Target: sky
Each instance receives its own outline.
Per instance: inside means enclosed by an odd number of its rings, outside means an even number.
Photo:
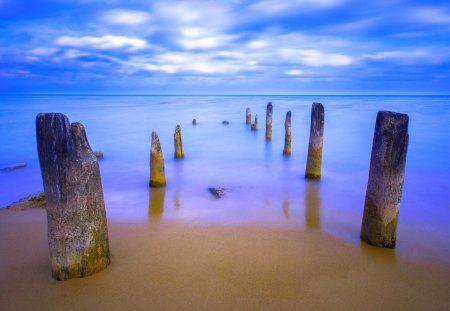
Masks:
[[[0,93],[113,93],[136,94],[450,94],[450,1],[388,0],[368,1],[340,0],[224,0],[220,1],[80,0],[0,0]]]

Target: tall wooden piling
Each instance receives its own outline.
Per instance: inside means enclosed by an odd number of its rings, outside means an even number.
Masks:
[[[246,108],[246,124],[251,124],[251,110],[250,108]]]
[[[291,155],[291,144],[292,140],[291,121],[291,111],[288,111],[286,115],[285,124],[285,142],[283,152],[283,154],[287,156]]]
[[[386,111],[379,111],[377,116],[372,148],[371,158],[368,182],[366,193],[363,217],[361,231],[361,239],[369,244],[380,247],[393,248],[396,242],[396,231],[404,177],[406,157],[409,137],[408,132],[408,124],[409,120],[408,115]]]
[[[311,116],[310,135],[308,153],[305,177],[309,179],[320,179],[321,175],[322,153],[323,142],[324,122],[324,106],[320,103],[313,103],[312,105]]]
[[[56,280],[64,280],[88,276],[103,270],[110,264],[110,256],[106,215],[99,166],[96,158],[89,145],[83,124],[77,123],[70,124],[68,119],[65,115],[58,113],[37,114],[36,122],[37,146],[47,206],[48,238],[50,251],[52,275]]]
[[[251,126],[251,128],[253,131],[257,131],[258,129],[258,116],[256,113],[255,117],[254,122]]]
[[[183,149],[182,144],[181,129],[180,125],[177,125],[175,129],[174,137],[175,153],[175,158],[180,159],[184,157]]]
[[[166,183],[164,164],[164,160],[159,138],[156,132],[152,132],[151,148],[150,157],[150,179],[149,183],[150,187],[165,187]]]
[[[267,105],[266,114],[266,129],[265,136],[266,140],[271,140],[272,138],[272,120],[273,110],[273,106],[271,102],[270,101]]]

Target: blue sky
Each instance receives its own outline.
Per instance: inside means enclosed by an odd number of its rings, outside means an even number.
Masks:
[[[218,94],[437,94],[450,93],[450,3],[446,1],[420,1],[386,0],[370,1],[336,0],[268,0],[250,1],[240,0],[204,1],[26,0],[0,0],[0,92],[69,93],[131,93],[186,94],[195,93]]]

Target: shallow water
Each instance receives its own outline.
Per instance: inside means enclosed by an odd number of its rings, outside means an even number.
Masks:
[[[255,224],[304,228],[323,232],[355,245],[359,244],[359,232],[363,208],[375,119],[378,110],[389,110],[410,114],[410,140],[407,158],[405,182],[398,226],[397,252],[420,259],[431,259],[450,263],[450,232],[447,228],[450,221],[450,167],[449,146],[450,96],[430,96],[57,96],[38,95],[32,96],[0,96],[0,167],[20,162],[28,163],[25,168],[9,172],[0,171],[0,206],[5,206],[31,193],[43,190],[35,143],[35,117],[38,112],[61,112],[67,115],[71,122],[82,122],[85,126],[92,149],[104,151],[105,157],[100,163],[108,219],[139,222],[176,221],[217,225]],[[315,100],[325,105],[325,124],[322,178],[320,182],[309,182],[304,179],[309,131],[310,107]],[[168,186],[164,189],[148,189],[150,140],[152,131],[158,131],[165,158]],[[293,135],[292,156],[288,158],[282,156],[284,140],[284,120],[287,110],[292,110],[292,129]],[[181,124],[185,158],[181,162],[174,159],[173,133],[177,124]],[[264,140],[265,109],[268,101],[274,104],[272,143]],[[259,132],[252,132],[245,122],[245,107],[250,107],[253,115],[258,114],[260,127]],[[229,190],[225,198],[217,200],[207,191],[208,187],[223,187]],[[197,126],[190,124],[193,118],[197,119]],[[223,125],[222,120],[228,120],[231,124]]]

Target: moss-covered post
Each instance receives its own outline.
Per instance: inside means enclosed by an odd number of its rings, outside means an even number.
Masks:
[[[311,116],[310,135],[308,153],[305,177],[309,179],[320,179],[321,175],[322,153],[323,142],[324,122],[324,106],[320,103],[313,103],[312,105]]]
[[[180,125],[177,125],[175,129],[174,139],[175,151],[175,158],[180,159],[184,157],[183,149],[182,146],[181,129]]]
[[[266,129],[265,136],[266,140],[272,140],[272,120],[273,110],[273,106],[271,102],[270,101],[267,105],[266,116]]]
[[[291,144],[292,140],[291,121],[291,111],[288,111],[286,115],[285,124],[285,142],[284,147],[283,154],[287,156],[291,155]]]
[[[250,108],[246,108],[246,124],[251,124],[251,112]]]
[[[52,277],[58,280],[63,280],[88,276],[103,270],[110,264],[110,256],[106,214],[99,166],[97,160],[89,145],[84,127],[79,123],[70,124],[68,119],[65,115],[58,113],[37,114],[36,121],[37,146],[46,200],[48,228],[48,237],[51,261]]]
[[[255,117],[254,122],[251,126],[251,130],[256,131],[258,130],[258,116],[256,113]]]
[[[150,187],[164,187],[166,184],[165,172],[164,167],[164,160],[159,138],[156,132],[152,132],[151,148],[150,159]]]
[[[406,157],[409,137],[408,132],[408,124],[409,120],[408,115],[386,111],[379,111],[377,116],[372,149],[368,183],[366,193],[363,217],[361,231],[361,239],[369,244],[380,247],[393,248],[396,242],[396,231],[404,177]]]

